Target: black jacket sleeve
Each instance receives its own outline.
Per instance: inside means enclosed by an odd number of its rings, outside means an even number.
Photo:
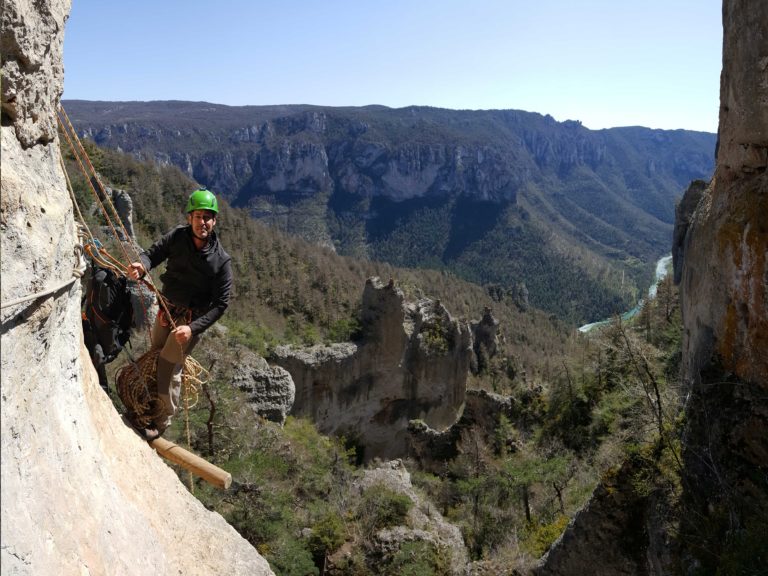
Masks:
[[[229,304],[231,291],[233,280],[231,261],[227,260],[217,275],[213,287],[211,306],[206,313],[192,321],[189,325],[193,335],[198,335],[205,331],[223,315]]]

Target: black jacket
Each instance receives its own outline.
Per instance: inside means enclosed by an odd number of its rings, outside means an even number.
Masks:
[[[193,335],[201,334],[222,316],[228,306],[233,278],[231,266],[231,258],[221,246],[215,233],[212,231],[207,245],[201,251],[195,247],[190,225],[175,227],[139,256],[147,271],[167,260],[166,270],[160,277],[163,284],[162,294],[174,304],[190,308],[193,313],[193,320],[189,325]]]

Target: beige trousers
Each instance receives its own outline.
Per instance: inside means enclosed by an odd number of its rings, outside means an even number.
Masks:
[[[159,321],[162,315],[158,314],[151,332],[151,346],[153,350],[159,349],[160,353],[157,360],[157,393],[163,405],[163,416],[162,421],[155,422],[157,429],[162,433],[169,425],[178,408],[181,390],[183,364],[185,356],[190,353],[199,340],[198,336],[193,336],[183,348],[171,333],[172,329],[170,326],[165,326]]]

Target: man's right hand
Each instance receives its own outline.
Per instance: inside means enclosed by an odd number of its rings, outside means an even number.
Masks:
[[[128,267],[128,274],[132,279],[137,280],[141,278],[145,275],[146,271],[143,264],[140,262],[133,262]]]

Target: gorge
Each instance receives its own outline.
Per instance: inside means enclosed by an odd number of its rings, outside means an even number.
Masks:
[[[180,483],[179,477],[127,428],[98,384],[82,342],[77,244],[73,210],[59,156],[56,111],[62,88],[61,44],[70,3],[66,0],[5,0],[2,17],[2,194],[0,200],[2,255],[2,499],[2,574],[273,574],[263,555],[277,548],[258,549]],[[659,530],[659,514],[670,509],[652,483],[638,483],[636,460],[653,459],[653,449],[634,447],[628,462],[607,471],[587,506],[570,522],[536,527],[549,530],[568,525],[534,570],[538,574],[734,574],[764,572],[768,505],[768,296],[768,5],[754,0],[735,0],[723,4],[724,43],[719,142],[715,178],[689,189],[678,210],[674,241],[675,277],[680,281],[684,325],[681,356],[684,418],[680,418],[679,508],[675,530]],[[434,128],[433,110],[405,109],[392,116],[378,108],[349,112],[360,121],[337,121],[311,107],[275,108],[237,128],[222,121],[226,141],[269,144],[252,156],[202,151],[177,151],[189,174],[224,189],[233,172],[221,168],[231,161],[249,178],[231,189],[252,185],[240,203],[343,251],[387,251],[403,237],[372,226],[382,239],[375,247],[359,239],[369,228],[361,220],[409,206],[405,224],[433,215],[442,226],[468,206],[497,212],[496,235],[512,231],[531,242],[546,238],[540,253],[574,242],[573,270],[554,294],[560,299],[583,272],[577,265],[587,246],[608,268],[610,259],[627,260],[638,286],[651,275],[634,260],[649,262],[666,252],[673,227],[670,199],[693,178],[710,178],[712,135],[672,134],[630,128],[594,135],[575,125],[514,113],[482,114],[484,121],[542,125],[547,138],[528,131],[507,159],[521,160],[513,171],[499,164],[502,153],[472,144],[393,146],[376,122],[364,123],[364,113],[386,118],[399,130]],[[367,299],[395,311],[369,340],[369,351],[336,345],[345,369],[323,366],[354,397],[366,392],[364,377],[380,355],[411,355],[412,363],[384,365],[397,385],[408,388],[408,368],[423,371],[436,396],[450,397],[451,408],[464,403],[474,420],[494,429],[485,438],[469,435],[463,446],[432,432],[449,420],[439,406],[422,406],[426,422],[405,422],[417,411],[387,404],[380,420],[393,422],[419,437],[418,456],[430,461],[435,452],[464,457],[435,470],[444,476],[419,474],[420,488],[455,486],[439,483],[467,461],[468,504],[453,521],[481,523],[472,506],[489,492],[503,486],[499,502],[524,501],[515,511],[529,527],[533,478],[553,494],[547,505],[558,511],[558,495],[570,470],[540,467],[524,449],[533,421],[555,404],[558,383],[565,417],[590,404],[565,366],[553,366],[549,398],[510,364],[493,367],[524,388],[515,398],[450,386],[429,351],[454,356],[461,367],[472,363],[466,331],[438,302],[405,308],[394,287],[371,285]],[[248,505],[230,518],[253,541],[282,525],[290,528],[279,537],[317,544],[317,534],[335,536],[332,520],[309,524],[303,502],[249,476],[226,495],[225,508],[240,498]],[[484,541],[464,539],[434,505],[409,496],[419,524],[382,528],[361,521],[375,516],[373,507],[354,509],[343,519],[367,527],[378,544],[372,566],[391,566],[400,546],[431,542],[425,527],[436,523],[457,551],[446,573],[469,573],[463,541],[481,559]],[[570,170],[594,185],[610,164],[609,143],[634,134],[670,161],[646,157],[630,174],[609,175],[643,192],[631,198],[612,195],[619,186],[596,185],[605,203],[623,210],[600,217],[583,209],[592,185],[541,193],[544,182]],[[337,453],[317,466],[323,473],[301,484],[302,494],[316,490],[326,501],[364,499],[366,487],[385,477],[416,493],[402,461],[364,470],[343,495],[335,473],[345,462]],[[296,475],[301,459],[312,460],[313,450],[297,451],[275,427],[249,419],[251,436],[240,440],[231,424],[238,410],[217,433],[243,453],[274,444],[276,453],[264,452],[263,470]],[[193,142],[203,122],[217,123],[218,106],[190,107],[196,128],[110,120],[90,134],[131,134],[157,144],[182,128]],[[501,468],[494,484],[482,484],[476,472],[491,461],[483,441],[531,466]],[[328,406],[310,378],[295,377],[306,413],[330,410],[324,424],[332,427],[339,406]],[[470,182],[486,195],[470,201],[459,193],[447,203],[430,204],[433,184],[461,190]],[[474,226],[433,254],[471,258]],[[377,134],[379,141],[322,147],[319,134]],[[355,570],[349,542],[343,540],[332,566]],[[407,319],[428,329],[433,350],[404,328]],[[564,303],[563,317],[587,318],[591,307]],[[550,217],[564,228],[561,236],[542,236],[541,222]],[[291,393],[262,408],[282,419]],[[333,224],[347,216],[355,237],[335,237]],[[524,279],[517,270],[505,271],[503,290]],[[311,427],[294,423],[291,435],[314,439]],[[447,492],[444,512],[453,514],[461,495]],[[592,425],[560,418],[563,429],[589,430]],[[626,238],[649,233],[637,249],[622,246]],[[448,124],[459,141],[464,127],[461,114]],[[596,224],[595,236],[586,237],[578,230],[584,220]],[[542,295],[534,278],[525,279],[534,301]],[[384,332],[403,346],[377,347]],[[45,296],[15,303],[55,285],[64,286]],[[512,570],[502,557],[491,574]],[[216,337],[224,349],[231,335],[223,329]],[[508,531],[491,535],[503,542],[518,536]],[[322,441],[304,444],[324,456]],[[161,117],[174,106],[153,103]],[[289,501],[292,517],[273,504]],[[529,315],[519,320],[543,324],[542,316]],[[497,505],[489,516],[509,521]],[[397,198],[382,198],[386,187],[398,191]],[[628,228],[621,225],[630,214],[640,214]],[[606,301],[623,303],[606,287]],[[276,191],[293,193],[291,200],[277,199]],[[621,146],[622,152],[634,157],[638,148]],[[558,463],[554,450],[542,464]],[[487,574],[477,561],[471,574]],[[251,461],[237,470],[244,480]],[[615,282],[621,266],[606,273]],[[405,502],[388,492],[391,505]],[[484,171],[489,157],[496,168]],[[285,364],[298,361],[286,352]],[[117,113],[132,105],[115,104]],[[298,548],[285,548],[293,559]]]

